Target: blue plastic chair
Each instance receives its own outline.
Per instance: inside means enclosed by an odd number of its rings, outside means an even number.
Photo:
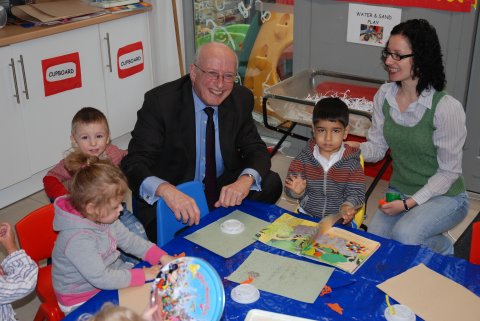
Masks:
[[[175,234],[180,230],[188,226],[188,224],[184,224],[182,221],[178,221],[170,208],[169,208],[164,200],[161,197],[157,202],[157,244],[161,247],[174,238]],[[195,181],[190,181],[176,186],[178,190],[195,199],[200,211],[200,217],[202,217],[209,213],[207,202],[202,183]]]

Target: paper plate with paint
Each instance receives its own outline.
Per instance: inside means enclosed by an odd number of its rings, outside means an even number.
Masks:
[[[216,271],[209,263],[202,259],[191,257],[183,257],[174,260],[163,267],[157,278],[152,286],[152,290],[156,290],[158,301],[161,297],[161,306],[163,306],[163,319],[174,321],[178,320],[187,321],[219,321],[222,315],[225,303],[225,297],[223,285],[221,279]]]

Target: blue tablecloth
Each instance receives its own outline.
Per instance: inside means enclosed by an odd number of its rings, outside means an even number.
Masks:
[[[318,297],[314,304],[308,304],[281,296],[262,291],[260,299],[252,304],[245,305],[234,302],[230,296],[231,291],[237,284],[233,282],[223,279],[223,284],[225,289],[226,303],[222,320],[234,320],[243,321],[250,309],[259,309],[317,320],[385,320],[383,314],[386,307],[385,294],[376,288],[376,285],[404,271],[421,263],[466,287],[480,296],[480,266],[471,264],[464,260],[437,254],[424,247],[404,245],[395,241],[384,239],[360,230],[352,230],[356,233],[378,241],[382,244],[370,259],[353,275],[336,269],[327,283],[332,289],[331,293]],[[184,233],[167,244],[164,248],[170,254],[185,252],[187,256],[201,257],[209,262],[218,272],[222,278],[228,276],[238,268],[255,248],[264,251],[301,260],[311,261],[269,246],[259,242],[255,242],[228,260],[181,237],[199,229],[238,209],[261,219],[271,222],[287,211],[277,206],[248,201],[244,201],[242,205],[235,208],[219,208],[202,219],[200,225],[189,228]],[[104,302],[108,301],[118,304],[118,291],[102,291],[69,315],[64,320],[76,321],[79,316],[84,313],[93,313],[101,308]],[[344,310],[341,316],[329,308],[326,303],[338,303]]]

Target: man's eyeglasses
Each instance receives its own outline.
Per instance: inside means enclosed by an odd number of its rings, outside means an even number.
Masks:
[[[414,53],[403,55],[402,55],[395,53],[390,52],[385,49],[382,52],[382,57],[383,59],[387,59],[389,55],[391,56],[393,60],[399,61],[406,58],[411,57],[415,55]]]
[[[216,71],[211,70],[207,71],[203,70],[202,68],[195,64],[194,65],[194,66],[204,73],[206,74],[207,78],[209,78],[211,80],[217,80],[219,79],[221,75]],[[223,76],[223,80],[228,83],[232,83],[234,82],[236,78],[236,74],[234,73],[224,73]]]

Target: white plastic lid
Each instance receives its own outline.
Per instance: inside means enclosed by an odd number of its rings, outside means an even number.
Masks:
[[[258,289],[254,286],[250,284],[241,284],[232,289],[231,293],[231,297],[235,302],[243,304],[247,304],[252,303],[258,300],[260,296],[260,293]]]
[[[408,307],[404,305],[396,304],[392,306],[395,311],[395,315],[390,313],[390,309],[391,308],[387,307],[384,312],[385,318],[389,321],[414,321],[416,320],[416,316],[414,312]]]
[[[245,229],[245,225],[241,222],[235,219],[230,219],[225,221],[224,221],[220,226],[222,232],[228,234],[238,234],[242,233]]]

